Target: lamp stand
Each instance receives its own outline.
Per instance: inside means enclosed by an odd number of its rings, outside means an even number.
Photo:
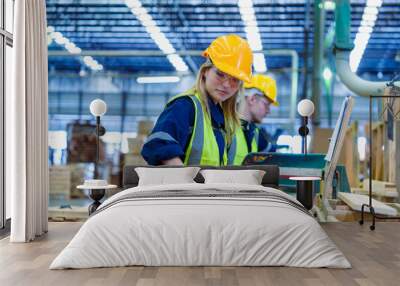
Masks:
[[[100,125],[100,116],[96,116],[96,156],[94,172],[94,179],[99,179],[99,172],[98,167],[100,159],[99,156],[100,150],[99,152],[100,146],[100,136],[103,136],[105,133],[105,129],[104,127]],[[88,209],[89,211],[89,215],[96,211],[96,210],[100,204],[100,200],[104,197],[105,193],[105,189],[90,189],[89,191],[89,195],[90,197],[94,202],[90,205]]]
[[[302,135],[302,153],[305,155],[307,155],[307,135],[309,134],[309,130],[307,126],[308,124],[308,118],[309,117],[305,116],[303,118],[302,116],[303,122],[303,123],[301,127],[299,128],[298,132],[301,137]]]
[[[94,173],[94,179],[98,179],[99,177],[98,171],[99,157],[100,139],[99,141],[100,133],[100,116],[96,116],[96,157]]]

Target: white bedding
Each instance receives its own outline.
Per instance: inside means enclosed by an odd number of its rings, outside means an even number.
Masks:
[[[290,204],[272,199],[237,197],[198,197],[146,198],[116,201],[129,195],[146,194],[136,192],[179,190],[196,191],[206,193],[210,191],[242,191],[261,190],[272,196],[278,195],[298,204],[296,200],[278,190],[261,186],[230,184],[180,184],[176,185],[134,187],[119,193],[105,201],[99,208],[99,212],[89,218],[72,240],[50,265],[50,269],[108,267],[134,265],[159,266],[272,266],[351,268],[350,264],[341,252],[329,238],[314,218]]]

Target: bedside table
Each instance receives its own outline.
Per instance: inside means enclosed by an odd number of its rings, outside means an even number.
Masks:
[[[322,179],[319,177],[309,177],[305,176],[303,177],[298,176],[294,177],[289,177],[289,180],[296,181],[297,188],[296,189],[296,198],[307,210],[311,210],[313,206],[313,182],[315,181],[319,181]]]
[[[88,207],[89,216],[94,212],[95,212],[97,208],[101,205],[100,200],[104,197],[106,188],[107,189],[113,189],[118,187],[115,185],[94,186],[92,185],[80,185],[76,187],[78,188],[76,189],[88,189],[90,198],[95,201]]]

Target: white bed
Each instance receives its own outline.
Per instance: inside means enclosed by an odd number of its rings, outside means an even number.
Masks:
[[[306,212],[295,199],[278,190],[256,185],[222,184],[192,184],[145,186],[128,189],[113,196],[103,203],[98,210],[81,228],[74,238],[50,265],[50,269],[108,267],[135,265],[156,266],[277,266],[351,268],[350,264],[323,230],[315,219]]]

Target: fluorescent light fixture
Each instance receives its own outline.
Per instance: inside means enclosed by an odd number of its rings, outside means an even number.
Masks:
[[[360,24],[360,26],[368,26],[373,27],[375,25],[375,21],[370,21],[362,20]]]
[[[334,10],[336,6],[334,1],[330,0],[326,0],[324,3],[324,9],[330,11]]]
[[[261,38],[253,5],[253,0],[239,0],[238,4],[242,20],[245,26],[244,29],[246,33],[246,37],[249,44],[253,52],[258,52],[260,53],[253,53],[253,62],[254,70],[259,73],[266,72],[267,68],[264,54],[259,51],[263,50]]]
[[[359,157],[360,161],[364,161],[366,156],[366,147],[367,141],[366,137],[358,137],[357,140],[357,147],[359,155]]]
[[[349,60],[351,71],[356,72],[360,63],[369,40],[373,31],[374,26],[378,16],[379,10],[382,4],[382,0],[367,0],[366,6],[365,6],[361,22],[356,35],[354,42],[354,49],[351,51]]]
[[[254,53],[253,56],[253,62],[254,68],[257,72],[262,73],[267,71],[267,67],[266,67],[264,54],[260,53]]]
[[[48,25],[47,30],[47,34],[48,32],[47,39],[48,45],[49,45],[54,41],[61,46],[63,46],[66,50],[72,54],[79,54],[82,52],[81,48],[77,47],[75,43],[74,43],[69,39],[64,36],[61,32],[56,32],[54,27]],[[103,66],[90,56],[86,56],[82,58],[84,64],[94,71],[99,71],[103,69]]]
[[[370,7],[381,7],[383,0],[367,0],[367,4],[366,5]]]
[[[165,35],[157,25],[157,24],[144,6],[143,8],[140,0],[125,0],[126,5],[130,8],[132,13],[135,15],[138,20],[145,28],[150,37],[151,37],[163,53],[167,55],[167,57],[170,62],[178,72],[187,72],[189,68],[181,57],[177,53],[176,55],[176,50]]]
[[[323,72],[323,75],[324,79],[328,81],[331,80],[332,76],[332,74],[331,70],[327,67],[326,66]]]
[[[177,76],[155,76],[151,77],[139,77],[137,78],[137,82],[141,84],[162,83],[175,83],[180,81],[180,78]]]
[[[53,26],[48,26],[47,28],[47,32],[50,33],[54,32],[55,30]]]
[[[373,30],[371,26],[360,26],[358,30],[359,33],[371,34]]]
[[[375,15],[369,14],[363,14],[362,19],[363,20],[367,21],[371,21],[375,22],[377,18],[377,17],[376,13]]]
[[[378,10],[377,7],[374,7],[366,6],[364,10],[364,14],[371,15],[376,15],[378,14]]]

